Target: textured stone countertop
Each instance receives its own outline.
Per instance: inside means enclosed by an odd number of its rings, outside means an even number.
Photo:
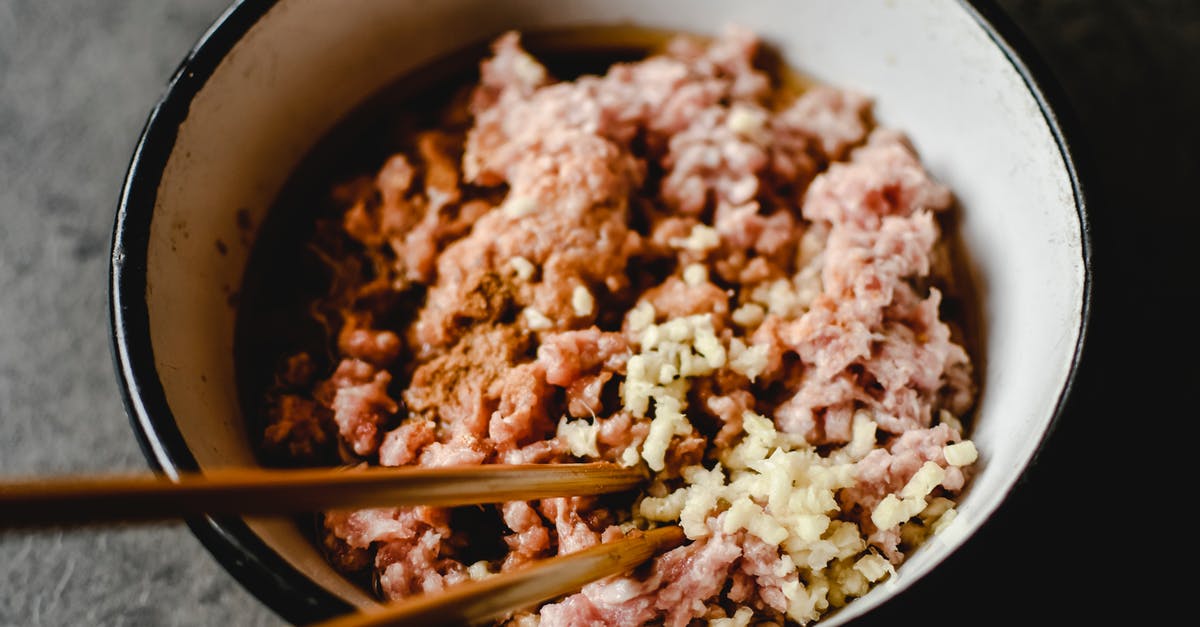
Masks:
[[[1165,457],[1165,443],[1122,425],[1161,425],[1165,415],[1191,419],[1165,390],[1196,390],[1197,362],[1174,357],[1194,351],[1160,333],[1191,318],[1173,294],[1197,283],[1174,270],[1200,267],[1184,241],[1197,228],[1197,196],[1184,190],[1200,173],[1196,114],[1200,109],[1200,3],[1185,1],[1000,0],[1060,82],[1079,123],[1089,175],[1096,271],[1095,318],[1073,401],[1027,481],[993,520],[941,569],[868,623],[905,622],[927,603],[940,609],[924,616],[980,625],[979,616],[1016,621],[1031,617],[1031,605],[1045,605],[1054,619],[1099,617],[1102,625],[1129,619],[1171,592],[1139,600],[1135,581],[1161,576],[1135,564],[1186,542],[1185,523],[1150,516],[1155,501],[1105,488],[1110,478],[1148,472],[1144,450]],[[148,111],[185,52],[225,7],[227,0],[0,0],[0,474],[145,470],[122,406],[109,353],[106,282],[111,225],[128,158]],[[0,534],[0,626],[147,625],[278,625],[282,622],[229,577],[181,524],[126,529]],[[1064,586],[1081,578],[1092,583],[1080,592]]]

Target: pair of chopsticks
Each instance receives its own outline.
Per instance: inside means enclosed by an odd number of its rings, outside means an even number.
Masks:
[[[70,477],[0,482],[0,530],[168,520],[203,515],[273,515],[380,506],[453,506],[611,493],[632,489],[645,480],[640,472],[606,463],[581,464],[533,464],[430,468],[416,467],[392,468],[275,470],[259,469],[218,470],[171,479],[155,476]],[[482,623],[566,594],[592,581],[629,571],[665,548],[679,544],[684,537],[679,527],[664,527],[568,555],[541,560],[521,569],[454,586],[443,593],[418,597],[333,619],[320,627],[374,627],[386,625],[452,625]]]

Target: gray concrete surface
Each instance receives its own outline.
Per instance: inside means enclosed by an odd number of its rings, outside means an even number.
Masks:
[[[1185,346],[1155,340],[1156,330],[1187,322],[1174,287],[1196,284],[1173,270],[1197,267],[1186,243],[1197,228],[1196,198],[1188,191],[1200,169],[1194,113],[1200,109],[1200,3],[1187,1],[1002,0],[1058,77],[1078,118],[1094,178],[1092,216],[1097,257],[1096,319],[1074,400],[1028,481],[984,531],[942,569],[870,622],[905,624],[916,608],[937,602],[941,615],[1026,620],[1031,602],[1040,602],[1051,617],[1108,625],[1135,619],[1173,592],[1141,597],[1135,590],[1139,577],[1162,578],[1146,564],[1161,545],[1185,545],[1185,526],[1143,514],[1154,502],[1125,507],[1128,497],[1102,486],[1135,464],[1119,455],[1095,461],[1096,451],[1123,447],[1108,434],[1128,432],[1122,425],[1150,416],[1179,415],[1175,397],[1154,390],[1193,390],[1200,372]],[[106,298],[107,253],[114,208],[129,155],[147,113],[183,54],[225,6],[226,0],[0,0],[0,474],[26,474],[141,470],[145,467],[122,409],[109,355]],[[124,529],[0,535],[0,626],[277,625],[281,621],[234,582],[181,525]],[[1095,539],[1071,524],[1082,511],[1102,516]],[[1095,583],[1073,593],[1062,582],[1081,578]],[[1135,542],[1145,525],[1162,530]]]
[[[227,0],[49,0],[0,0],[0,472],[11,474],[144,470],[146,464],[132,437],[116,385],[109,351],[106,280],[109,241],[115,206],[128,159],[147,114],[185,52],[227,4]],[[232,580],[181,524],[149,527],[0,536],[0,626],[275,625],[283,623]]]

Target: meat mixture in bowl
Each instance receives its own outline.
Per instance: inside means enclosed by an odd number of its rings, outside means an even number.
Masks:
[[[509,620],[547,625],[813,622],[888,578],[913,548],[954,520],[955,504],[978,454],[961,426],[975,400],[971,360],[964,346],[960,306],[947,307],[942,298],[961,299],[948,234],[952,194],[930,176],[902,133],[875,125],[868,96],[820,84],[797,90],[765,68],[759,39],[744,30],[730,29],[714,40],[679,37],[651,56],[559,81],[509,32],[495,41],[471,91],[368,176],[349,180],[333,191],[340,208],[335,228],[314,246],[334,272],[330,288],[309,310],[329,328],[331,358],[300,351],[285,360],[268,395],[264,447],[276,456],[309,463],[334,450],[361,464],[428,466],[603,461],[644,468],[650,480],[639,494],[517,502],[475,508],[388,508],[326,512],[321,541],[338,569],[365,576],[387,600],[427,593],[662,525],[681,524],[688,540],[632,575],[610,578]]]

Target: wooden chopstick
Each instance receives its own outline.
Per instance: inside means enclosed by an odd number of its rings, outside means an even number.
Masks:
[[[678,545],[685,538],[680,527],[673,526],[650,530],[639,536],[602,544],[574,553],[538,561],[524,568],[497,575],[481,580],[457,584],[440,593],[421,596],[387,605],[376,611],[367,610],[326,621],[311,627],[362,627],[460,625],[478,624],[495,620],[509,613],[576,591],[587,583],[631,570],[664,549]]]
[[[452,506],[619,492],[636,486],[645,479],[639,471],[605,463],[545,464],[339,469],[308,469],[286,470],[250,469],[222,470],[182,476],[175,480],[157,476],[62,477],[0,482],[0,529],[9,528],[151,521],[202,515],[268,515],[323,511],[330,509],[413,505]]]

